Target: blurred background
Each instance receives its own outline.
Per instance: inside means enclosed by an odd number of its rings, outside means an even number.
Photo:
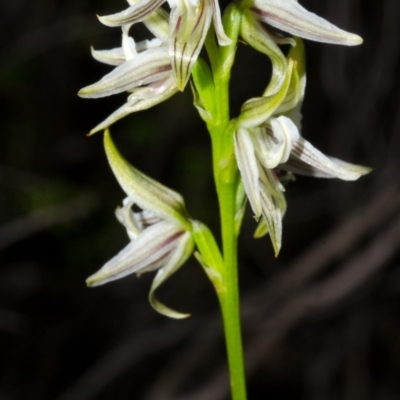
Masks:
[[[102,400],[106,399],[165,400],[228,400],[229,392],[224,345],[217,301],[209,282],[193,258],[159,290],[159,299],[177,310],[192,313],[191,319],[172,321],[154,312],[146,300],[153,275],[132,276],[95,289],[86,288],[85,279],[129,242],[124,231],[113,214],[124,196],[106,162],[100,133],[88,139],[85,134],[125,101],[126,94],[98,100],[82,100],[75,95],[80,88],[100,79],[110,69],[90,58],[90,44],[101,50],[119,46],[120,31],[102,26],[94,17],[123,10],[126,2],[101,0],[16,0],[0,3],[1,58],[0,236],[0,400]],[[288,212],[284,220],[284,247],[278,259],[274,259],[268,238],[253,240],[255,224],[248,211],[240,239],[240,278],[249,399],[392,400],[400,398],[400,181],[400,110],[399,95],[400,1],[303,0],[302,5],[343,28],[363,36],[363,46],[348,48],[307,42],[308,83],[303,111],[303,135],[323,152],[348,161],[374,167],[373,173],[353,183],[299,178],[287,187]],[[183,194],[191,216],[206,222],[217,233],[219,228],[216,198],[211,175],[210,143],[203,123],[196,114],[189,89],[151,110],[130,116],[112,126],[113,138],[127,159],[139,169]],[[269,80],[270,62],[240,42],[232,80],[232,116],[237,115],[240,105],[249,97],[259,95]],[[147,33],[136,25],[131,32],[140,39]]]

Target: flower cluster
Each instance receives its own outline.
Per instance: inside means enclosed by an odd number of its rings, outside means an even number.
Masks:
[[[229,158],[237,177],[240,171],[242,194],[247,196],[255,217],[260,222],[254,236],[259,237],[269,233],[276,256],[281,248],[282,236],[282,220],[286,210],[283,181],[291,178],[293,173],[319,177],[355,180],[369,172],[369,168],[355,165],[324,155],[301,136],[301,108],[305,92],[306,80],[304,50],[302,38],[326,43],[353,46],[363,42],[359,36],[345,31],[303,8],[296,0],[238,0],[221,19],[218,0],[167,0],[170,12],[161,7],[166,0],[128,0],[129,8],[116,14],[98,17],[102,23],[111,27],[120,27],[122,31],[121,46],[110,50],[92,50],[93,58],[116,68],[97,82],[80,90],[79,95],[85,98],[97,98],[124,92],[129,92],[128,101],[92,130],[91,134],[105,129],[105,148],[112,170],[127,196],[115,214],[127,231],[131,242],[86,282],[92,287],[132,274],[158,270],[149,294],[150,303],[160,312],[174,318],[186,317],[158,302],[154,295],[155,290],[184,263],[193,251],[195,242],[199,251],[196,256],[214,282],[220,282],[223,259],[211,234],[203,224],[189,219],[181,196],[144,175],[124,160],[115,147],[107,130],[111,124],[131,113],[147,109],[160,103],[184,89],[193,73],[195,83],[194,104],[210,128],[213,117],[220,115],[216,98],[227,98],[227,93],[219,97],[215,74],[228,69],[224,79],[229,75],[235,54],[236,43],[239,37],[272,61],[272,77],[261,96],[250,99],[244,103],[238,118],[228,124],[234,128],[228,139]],[[143,23],[153,36],[150,40],[137,42],[128,34],[132,25],[139,22]],[[210,65],[198,57],[208,34],[208,50]],[[238,201],[237,212],[241,219],[244,201]],[[281,49],[280,45],[291,46],[286,57]],[[229,129],[219,126],[224,135]],[[196,69],[201,72],[196,79]],[[219,119],[214,127],[222,124]],[[236,32],[228,37],[226,33]],[[134,211],[138,206],[142,211]]]

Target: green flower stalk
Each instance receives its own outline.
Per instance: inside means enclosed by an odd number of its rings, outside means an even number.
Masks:
[[[150,304],[159,312],[171,318],[184,318],[188,316],[171,309],[157,300],[154,291],[194,254],[215,288],[222,312],[231,381],[232,399],[246,400],[246,391],[240,322],[237,265],[237,240],[248,200],[257,224],[254,237],[261,237],[268,234],[277,257],[283,243],[282,222],[287,206],[284,184],[295,174],[352,181],[369,172],[369,168],[351,164],[323,154],[301,135],[301,110],[306,88],[306,69],[303,38],[320,42],[350,46],[363,42],[359,36],[345,31],[303,8],[296,0],[244,0],[231,4],[221,18],[218,0],[169,0],[170,13],[160,7],[165,0],[129,0],[129,7],[120,13],[99,18],[102,24],[122,29],[121,46],[110,50],[91,50],[94,59],[116,67],[98,82],[84,88],[78,93],[83,98],[97,98],[123,92],[129,93],[126,103],[93,129],[91,134],[105,129],[104,142],[107,157],[114,174],[127,197],[116,211],[117,220],[126,228],[129,239],[128,245],[87,280],[89,287],[104,284],[130,274],[157,271],[149,295]],[[108,130],[110,125],[129,114],[153,107],[184,89],[191,78],[194,105],[205,122],[212,141],[214,178],[219,201],[222,237],[222,250],[218,246],[212,233],[205,224],[190,217],[181,195],[150,178],[129,164],[116,149]],[[272,76],[264,90],[260,89],[260,95],[245,101],[237,118],[232,118],[229,109],[229,83],[239,38],[269,58],[272,64]],[[142,22],[154,37],[137,43],[129,34],[130,26]],[[198,57],[204,44],[209,60]],[[290,49],[285,57],[279,45],[289,45]],[[140,208],[139,213],[132,210],[133,205]]]

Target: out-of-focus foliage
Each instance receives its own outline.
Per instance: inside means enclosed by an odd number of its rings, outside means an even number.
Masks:
[[[94,291],[85,287],[84,280],[129,241],[112,214],[123,193],[112,176],[103,151],[101,134],[88,138],[84,134],[126,100],[124,95],[92,102],[77,98],[77,90],[104,75],[109,69],[91,59],[89,47],[110,48],[119,43],[119,31],[101,26],[94,15],[114,13],[126,4],[104,1],[17,1],[2,2],[0,9],[2,44],[0,56],[2,122],[0,156],[0,333],[1,340],[0,397],[11,399],[133,399],[142,400],[189,399],[224,400],[228,394],[220,323],[216,313],[217,302],[200,268],[193,261],[160,290],[160,299],[193,315],[187,321],[171,321],[153,312],[146,300],[152,276],[130,277]],[[400,27],[398,23],[399,1],[365,2],[304,0],[303,4],[341,27],[361,34],[365,44],[353,50],[307,42],[308,80],[302,134],[322,150],[337,157],[375,168],[373,174],[354,184],[299,178],[286,187],[289,208],[285,217],[283,249],[278,259],[274,259],[267,239],[253,240],[254,220],[247,214],[240,242],[241,285],[246,356],[248,361],[249,399],[397,399],[399,391],[400,301],[399,243],[400,239],[400,192],[398,174],[400,163],[399,61]],[[193,106],[189,89],[151,110],[133,115],[113,125],[113,136],[126,158],[141,170],[183,194],[190,213],[218,231],[215,196],[211,176],[210,144],[204,127]],[[240,44],[232,84],[234,94],[233,115],[247,98],[259,95],[260,77],[267,83],[271,72],[267,60]],[[144,34],[139,25],[134,27],[139,36]]]

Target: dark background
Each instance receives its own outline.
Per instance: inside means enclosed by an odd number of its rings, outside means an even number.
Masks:
[[[119,45],[119,30],[101,26],[94,15],[119,11],[126,7],[124,1],[88,0],[17,0],[0,2],[1,60],[0,233],[0,400],[87,400],[91,399],[180,400],[221,400],[229,398],[225,354],[217,301],[209,282],[193,258],[158,292],[163,302],[193,316],[183,321],[170,320],[154,312],[146,299],[153,275],[133,276],[92,290],[85,287],[84,280],[127,243],[126,234],[112,214],[124,196],[109,169],[103,151],[101,133],[89,139],[84,134],[125,101],[126,94],[103,100],[80,100],[76,95],[78,89],[100,79],[109,69],[90,58],[89,47],[110,48]],[[268,238],[253,240],[254,221],[248,211],[240,239],[240,278],[249,399],[388,400],[400,398],[400,191],[399,182],[400,130],[399,94],[400,2],[396,0],[303,0],[304,6],[347,30],[360,34],[366,40],[362,46],[349,48],[307,42],[308,80],[302,134],[325,153],[374,168],[374,173],[353,183],[300,178],[287,187],[288,212],[284,220],[284,247],[278,259],[274,259]],[[184,194],[191,215],[218,231],[218,217],[211,173],[210,145],[205,127],[193,107],[189,88],[153,109],[127,117],[112,128],[113,136],[124,155],[139,169]],[[247,98],[260,94],[269,80],[269,62],[241,43],[232,81],[232,116]],[[132,33],[143,38],[144,30],[135,26]]]

